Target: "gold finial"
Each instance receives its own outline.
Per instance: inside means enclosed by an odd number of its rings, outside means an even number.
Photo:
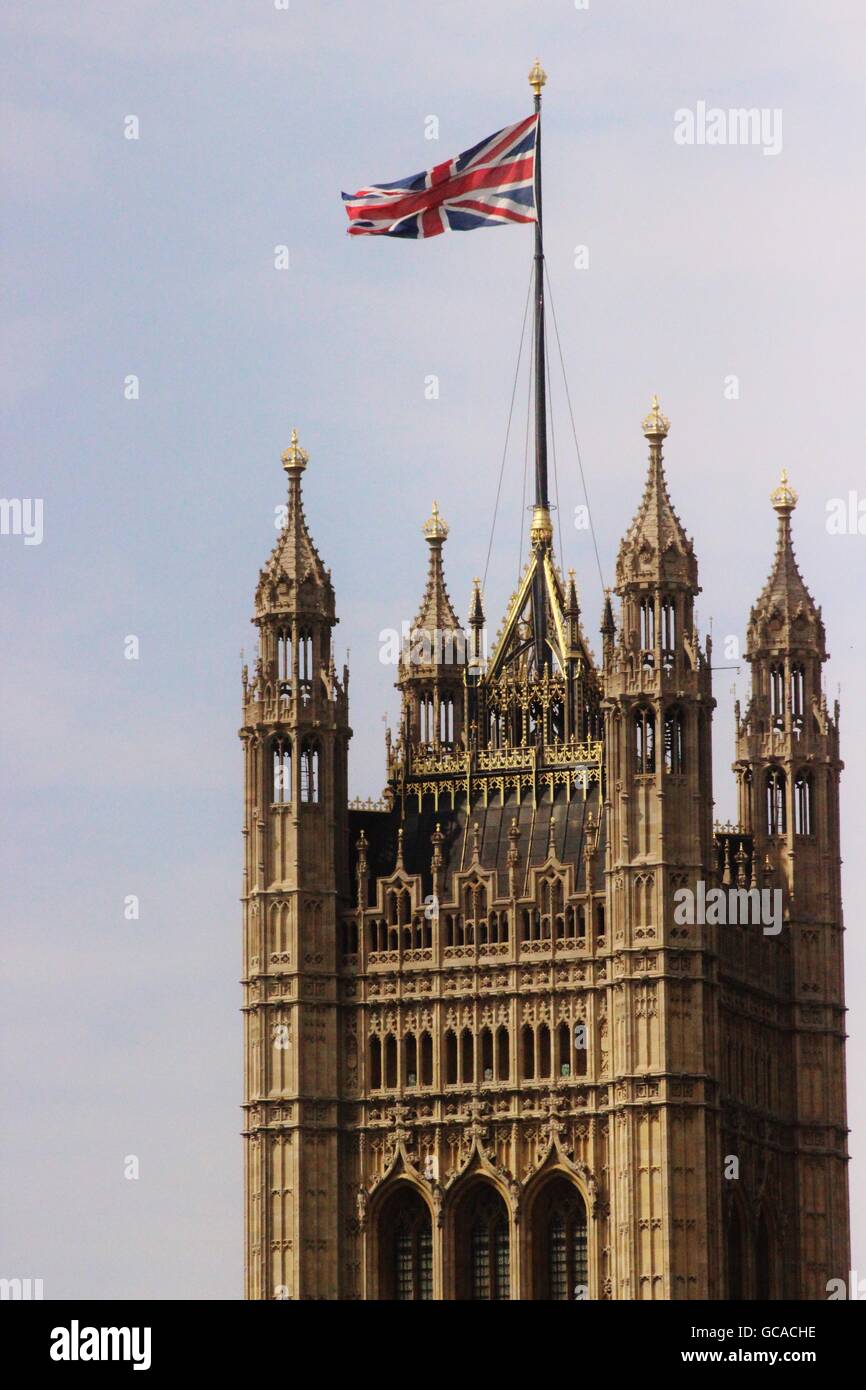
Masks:
[[[642,428],[646,438],[665,438],[669,432],[670,424],[668,418],[663,415],[660,408],[658,396],[653,394],[650,413],[642,420]]]
[[[536,97],[540,97],[541,91],[547,80],[547,75],[544,71],[537,57],[528,76],[528,79]]]
[[[550,514],[547,508],[540,506],[534,506],[533,511],[530,533],[531,544],[536,548],[542,545],[548,545],[552,542],[553,534],[553,528]]]
[[[437,502],[433,501],[431,517],[424,524],[423,531],[427,541],[444,541],[448,534],[448,527],[440,515]]]
[[[781,472],[780,484],[770,495],[770,499],[773,506],[780,514],[793,511],[797,504],[798,496],[794,489],[789,486],[787,470],[783,468]]]
[[[287,472],[294,470],[301,473],[309,461],[309,453],[298,445],[297,429],[293,429],[291,434],[290,447],[281,455],[283,466]]]

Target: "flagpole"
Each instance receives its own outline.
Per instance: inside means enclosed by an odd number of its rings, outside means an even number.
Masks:
[[[536,147],[534,190],[536,213],[534,266],[535,276],[534,364],[535,368],[535,456],[536,506],[548,508],[547,473],[546,378],[544,323],[544,266],[542,228],[541,133],[541,90],[546,81],[546,75],[537,59],[528,77],[534,92],[534,107],[538,120]]]
[[[547,459],[545,328],[544,321],[544,262],[542,228],[541,139],[541,92],[547,78],[537,58],[528,77],[534,94],[534,109],[537,117],[534,189],[536,214],[534,272],[535,311],[534,321],[535,427],[535,499],[532,530],[533,547],[540,552],[548,547],[552,538],[552,527],[549,514]],[[533,586],[534,638],[536,669],[539,676],[548,662],[547,639],[546,592],[541,554],[538,554]]]

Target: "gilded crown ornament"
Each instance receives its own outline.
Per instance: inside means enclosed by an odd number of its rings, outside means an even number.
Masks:
[[[650,412],[642,421],[642,428],[646,438],[665,438],[669,432],[670,424],[669,419],[661,411],[658,396],[653,394]]]
[[[787,470],[782,468],[780,482],[770,495],[770,501],[778,513],[791,512],[797,506],[798,494],[789,486]]]
[[[283,453],[281,457],[283,466],[287,472],[291,470],[303,471],[309,460],[309,453],[298,445],[297,429],[293,429],[291,434],[290,445]]]
[[[446,540],[448,533],[448,527],[441,516],[439,511],[437,501],[433,501],[431,515],[425,523],[423,529],[424,534],[427,540]]]

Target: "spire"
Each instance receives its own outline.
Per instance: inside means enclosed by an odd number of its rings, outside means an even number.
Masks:
[[[301,477],[309,461],[309,455],[298,443],[297,431],[293,429],[289,446],[282,455],[282,463],[288,477],[289,489],[285,523],[271,555],[261,572],[256,598],[257,611],[297,607],[302,590],[322,591],[328,613],[333,610],[333,591],[329,572],[325,567],[308,531],[303,509]],[[321,607],[320,601],[312,606]]]
[[[429,547],[429,559],[427,583],[420,607],[413,626],[413,633],[427,633],[436,653],[438,646],[437,635],[462,631],[447,591],[443,569],[442,550],[448,535],[448,528],[434,500],[431,515],[424,525],[423,532]]]
[[[473,592],[470,606],[469,619],[469,626],[472,633],[472,643],[470,655],[470,662],[473,667],[478,667],[482,664],[486,654],[484,649],[485,645],[484,640],[485,617],[481,589],[481,580],[476,577],[473,581]]]
[[[617,562],[617,590],[631,581],[664,581],[684,583],[694,592],[698,591],[697,564],[691,540],[687,536],[670,500],[663,465],[663,442],[669,432],[670,422],[661,412],[657,395],[653,397],[650,411],[642,423],[643,432],[649,443],[649,464],[644,493],[637,513],[620,546]]]
[[[485,619],[481,589],[481,580],[477,577],[473,579],[473,593],[470,607],[469,622],[472,628],[483,628]]]
[[[790,484],[783,468],[779,484],[769,496],[778,518],[777,540],[772,571],[750,614],[748,644],[751,653],[766,647],[812,646],[823,659],[826,655],[825,636],[820,607],[816,605],[800,573],[792,543],[791,517],[799,499]]]
[[[610,588],[605,588],[605,599],[600,630],[603,636],[612,640],[615,636],[616,630]]]

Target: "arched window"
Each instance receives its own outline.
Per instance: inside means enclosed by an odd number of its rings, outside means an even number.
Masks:
[[[461,1082],[465,1083],[474,1081],[474,1039],[471,1029],[467,1027],[462,1030],[461,1037]]]
[[[546,1023],[542,1023],[538,1030],[539,1077],[547,1077],[551,1076],[551,1038],[550,1029]]]
[[[312,661],[312,633],[308,630],[301,630],[298,636],[298,668],[299,680],[303,683],[309,685],[312,681],[313,676]]]
[[[534,1033],[532,1027],[527,1024],[521,1029],[522,1053],[522,1075],[525,1080],[533,1080],[535,1075],[534,1046]]]
[[[544,1187],[533,1208],[532,1223],[534,1252],[536,1297],[543,1300],[562,1301],[584,1301],[588,1296],[588,1251],[586,1207],[579,1191],[566,1178],[556,1177]]]
[[[318,803],[320,788],[320,751],[317,739],[304,739],[301,752],[301,801],[305,803]]]
[[[655,715],[651,709],[641,706],[635,712],[634,717],[635,739],[635,762],[636,772],[640,774],[650,774],[655,772]]]
[[[510,1299],[510,1233],[508,1212],[499,1194],[488,1184],[482,1183],[472,1187],[458,1207],[456,1215],[457,1290],[458,1298],[476,1301],[497,1301]]]
[[[765,784],[766,794],[766,819],[767,833],[772,836],[786,833],[786,780],[784,771],[774,768],[767,771]]]
[[[605,937],[606,927],[606,923],[605,906],[603,902],[596,903],[596,931],[597,939],[600,940]]]
[[[675,601],[671,598],[662,599],[661,611],[662,633],[662,650],[665,655],[673,655],[676,645],[676,608]]]
[[[773,727],[781,729],[784,725],[784,688],[785,684],[784,667],[780,665],[772,665],[769,671],[769,682],[770,714]]]
[[[674,706],[666,711],[664,727],[664,765],[667,773],[681,773],[685,771],[684,745],[684,715],[681,708]]]
[[[445,1035],[445,1080],[447,1085],[457,1085],[458,1077],[457,1054],[457,1040],[456,1033],[449,1029]]]
[[[420,742],[424,744],[432,742],[434,733],[433,700],[429,693],[422,693],[419,697],[419,734]]]
[[[560,1077],[570,1077],[572,1073],[571,1060],[571,1037],[569,1025],[565,1022],[558,1025],[557,1035],[558,1069]]]
[[[794,730],[798,734],[802,731],[804,723],[804,694],[805,670],[802,664],[798,663],[791,666],[791,696],[792,718]]]
[[[655,646],[655,616],[654,599],[650,596],[641,599],[639,612],[640,622],[640,644],[642,652],[646,654],[652,654]]]
[[[404,1085],[408,1088],[415,1088],[418,1084],[417,1048],[417,1041],[415,1035],[410,1033],[404,1039]]]
[[[382,1209],[379,1221],[379,1295],[381,1299],[395,1301],[433,1300],[432,1224],[430,1211],[421,1195],[407,1184],[401,1183]]]
[[[484,1028],[481,1034],[481,1066],[482,1070],[481,1077],[482,1081],[489,1082],[495,1080],[494,1067],[494,1053],[493,1032],[488,1028]]]
[[[574,1027],[574,1064],[573,1073],[578,1076],[586,1076],[588,1069],[588,1030],[585,1022],[577,1022]]]
[[[380,1038],[374,1034],[370,1039],[370,1085],[372,1090],[382,1089],[382,1068],[381,1061],[382,1055]]]
[[[281,693],[285,693],[282,686],[287,686],[291,680],[293,670],[292,653],[292,636],[290,628],[280,627],[276,633],[277,665],[277,675]]]
[[[274,739],[272,746],[272,804],[289,804],[292,799],[292,744],[288,737]]]
[[[439,737],[441,742],[447,744],[453,743],[454,737],[454,703],[452,697],[445,697],[440,700],[440,720]]]
[[[421,1035],[420,1044],[420,1084],[425,1087],[433,1085],[433,1054],[432,1035],[425,1030]]]
[[[497,1078],[506,1081],[510,1079],[510,1043],[508,1027],[501,1025],[497,1033]]]
[[[795,833],[801,835],[811,835],[813,831],[813,806],[811,773],[803,769],[797,774],[794,785],[794,809]]]
[[[394,1089],[397,1085],[397,1041],[395,1035],[389,1032],[385,1037],[384,1046],[384,1084],[387,1089]]]

